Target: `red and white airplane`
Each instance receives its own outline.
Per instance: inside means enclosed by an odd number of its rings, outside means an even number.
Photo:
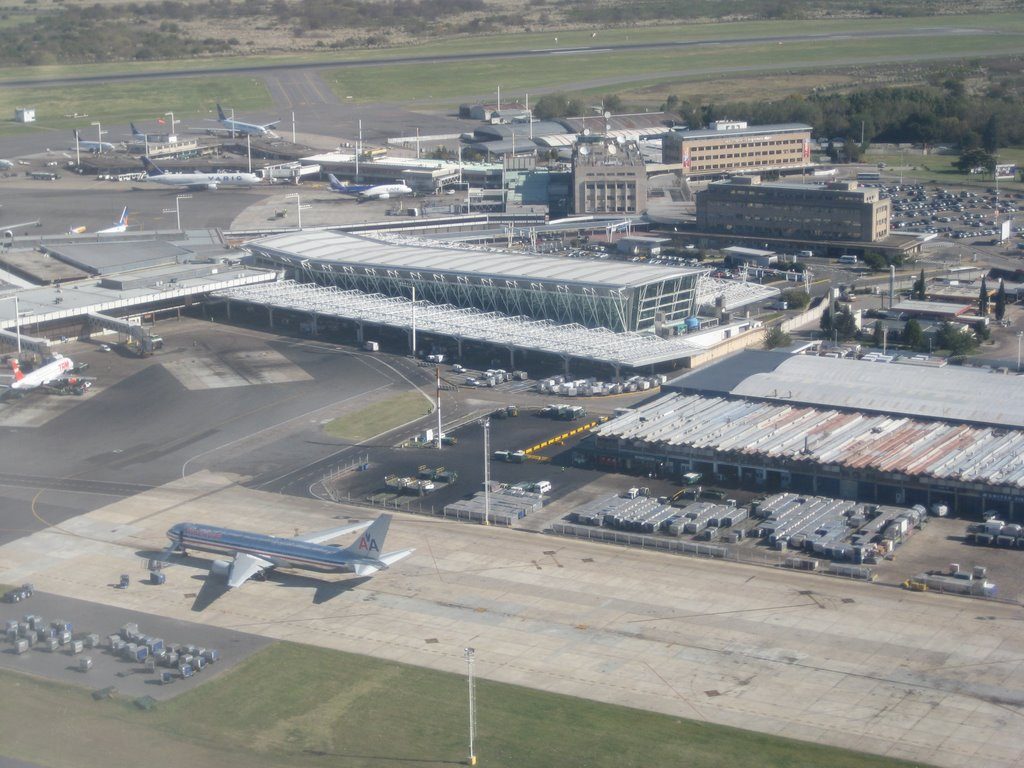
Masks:
[[[41,387],[47,389],[72,392],[80,395],[92,384],[92,380],[71,375],[74,370],[74,364],[71,359],[57,354],[54,360],[26,374],[22,371],[18,360],[14,359],[9,360],[13,379],[7,386],[12,390],[33,390]]]

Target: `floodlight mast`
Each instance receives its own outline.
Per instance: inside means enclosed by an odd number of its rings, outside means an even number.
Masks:
[[[471,647],[467,647],[464,651],[464,657],[467,663],[468,673],[468,692],[469,714],[469,748],[468,765],[475,766],[477,762],[475,751],[476,721],[475,682],[473,669],[475,658],[475,649]]]

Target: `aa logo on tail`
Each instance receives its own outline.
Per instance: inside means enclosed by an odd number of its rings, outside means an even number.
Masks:
[[[380,553],[380,550],[374,537],[368,536],[363,536],[360,540],[358,548],[361,551]]]

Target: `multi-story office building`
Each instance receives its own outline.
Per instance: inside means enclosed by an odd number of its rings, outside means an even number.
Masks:
[[[877,242],[889,236],[890,204],[889,199],[882,199],[878,189],[860,187],[854,181],[843,181],[824,184],[761,183],[758,176],[744,176],[713,183],[697,194],[697,228],[706,232],[720,232],[773,239],[808,241],[842,241]]]
[[[631,214],[643,212],[647,207],[647,179],[645,163],[636,144],[632,142],[619,142],[601,137],[580,137],[573,154],[573,187],[574,209],[577,214],[610,213],[615,214]]]
[[[715,121],[708,129],[692,130],[673,130],[662,137],[663,164],[679,164],[684,175],[693,177],[722,175],[730,173],[776,171],[802,168],[810,164],[810,148],[811,126],[799,123],[750,126],[741,121]]]

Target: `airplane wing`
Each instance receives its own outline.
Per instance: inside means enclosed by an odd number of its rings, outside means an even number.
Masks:
[[[227,582],[228,588],[233,589],[239,587],[246,581],[260,571],[267,568],[273,567],[273,563],[258,557],[240,552],[234,559]]]
[[[306,543],[320,544],[335,538],[362,530],[370,526],[374,521],[370,520],[312,533],[294,537],[297,540]]]

